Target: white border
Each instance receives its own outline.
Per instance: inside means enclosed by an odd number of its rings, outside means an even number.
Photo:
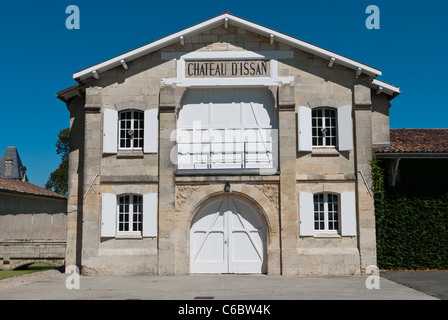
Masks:
[[[163,85],[175,85],[179,87],[213,87],[222,86],[226,87],[239,86],[267,86],[284,84],[288,84],[294,81],[294,77],[278,77],[278,63],[277,59],[282,58],[284,59],[293,58],[294,53],[291,51],[262,51],[258,52],[246,51],[222,51],[218,52],[194,52],[182,54],[183,53],[162,53],[162,60],[177,59],[177,78],[162,78]],[[185,61],[204,60],[236,60],[238,59],[270,59],[270,77],[255,77],[233,78],[185,78]]]

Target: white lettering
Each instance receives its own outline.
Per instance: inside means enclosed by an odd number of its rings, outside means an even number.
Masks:
[[[205,315],[207,319],[210,315],[212,310],[212,307],[198,307],[188,306],[188,304],[186,304],[185,307],[179,307],[178,315]]]
[[[371,274],[366,280],[365,282],[366,288],[370,290],[373,289],[380,289],[380,284],[379,269],[377,266],[371,265],[366,268],[366,272],[367,274]]]
[[[74,289],[80,289],[80,280],[79,269],[77,266],[73,265],[69,265],[66,269],[66,273],[70,273],[72,274],[68,276],[65,283],[67,289],[71,290]]]
[[[371,15],[367,17],[365,24],[367,29],[371,30],[374,29],[380,29],[380,10],[378,6],[374,5],[369,5],[366,9],[366,14],[371,14]]]
[[[80,11],[77,5],[68,5],[66,9],[65,13],[70,14],[72,14],[66,18],[66,28],[70,30],[73,29],[80,29]]]

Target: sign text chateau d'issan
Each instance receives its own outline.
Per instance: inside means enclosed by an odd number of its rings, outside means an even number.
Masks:
[[[221,78],[244,77],[270,77],[270,70],[269,61],[263,60],[251,60],[237,61],[234,60],[230,61],[185,61],[185,76],[191,78]]]

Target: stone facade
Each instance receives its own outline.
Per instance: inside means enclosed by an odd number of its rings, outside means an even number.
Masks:
[[[69,184],[66,265],[77,264],[84,274],[190,274],[190,231],[195,215],[208,200],[225,193],[223,189],[226,182],[230,184],[229,195],[247,199],[259,213],[266,226],[266,260],[268,274],[298,275],[307,274],[360,274],[370,265],[376,265],[375,228],[373,198],[367,186],[371,185],[372,144],[388,143],[388,111],[390,98],[384,93],[378,94],[371,87],[372,77],[366,74],[355,76],[353,69],[337,64],[330,68],[326,59],[279,41],[271,41],[267,36],[230,24],[215,26],[126,62],[126,69],[121,64],[101,72],[99,79],[89,77],[79,86],[78,93],[65,100],[71,114],[71,142]],[[176,58],[165,58],[188,53],[212,54],[229,52],[234,53],[255,52],[288,52],[287,57],[274,59],[275,77],[291,80],[264,85],[272,94],[278,119],[278,172],[266,175],[241,172],[183,174],[172,161],[172,150],[177,146],[171,134],[177,127],[177,120],[182,101],[189,88],[165,79],[179,79],[180,60]],[[157,193],[157,235],[134,238],[105,238],[101,236],[102,216],[102,195],[142,194]],[[118,150],[114,155],[102,152],[104,141],[103,125],[106,109],[118,111],[130,109],[144,111],[158,109],[158,152]],[[305,236],[301,235],[301,224],[304,220],[299,201],[299,193],[317,194],[327,192],[336,194],[355,193],[356,235],[345,236],[340,233]],[[353,148],[343,152],[335,148],[314,148],[310,151],[298,150],[298,108],[303,107],[310,109],[326,107],[338,110],[345,106],[351,106],[351,123],[353,127]]]

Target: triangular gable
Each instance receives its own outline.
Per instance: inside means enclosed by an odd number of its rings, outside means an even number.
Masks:
[[[155,41],[110,59],[77,72],[73,74],[73,78],[79,83],[76,85],[61,91],[56,96],[64,102],[77,95],[85,86],[84,80],[92,77],[99,79],[101,73],[116,67],[121,66],[127,71],[127,63],[131,61],[173,44],[186,42],[188,38],[213,29],[222,26],[226,28],[230,25],[236,27],[241,28],[267,38],[270,41],[275,41],[298,49],[320,57],[328,61],[328,67],[331,68],[334,64],[338,64],[354,70],[354,75],[359,76],[365,73],[374,79],[370,86],[377,94],[382,93],[389,95],[392,99],[401,93],[399,88],[379,80],[375,78],[383,74],[380,70],[346,57],[299,39],[260,25],[228,13],[224,13],[208,20]]]
[[[182,42],[188,37],[190,37],[220,25],[228,26],[233,25],[264,36],[273,41],[278,41],[304,51],[311,53],[328,60],[330,65],[336,63],[355,70],[360,73],[364,73],[374,77],[383,74],[380,70],[348,58],[304,41],[274,30],[241,18],[228,13],[224,13],[218,16],[153,42],[110,59],[75,73],[73,76],[74,80],[80,81],[90,77],[98,77],[100,73],[115,67],[122,65],[126,69],[126,63],[140,57],[177,42]]]

